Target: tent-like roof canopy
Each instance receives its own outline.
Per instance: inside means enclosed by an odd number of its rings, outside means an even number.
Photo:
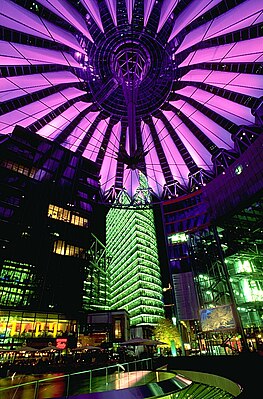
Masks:
[[[1,40],[0,45],[1,76],[0,81],[0,133],[11,134],[16,124],[55,142],[99,164],[101,192],[105,201],[113,202],[121,192],[133,198],[143,178],[144,188],[159,200],[180,195],[199,188],[224,171],[256,138],[262,132],[262,39],[259,32],[263,17],[261,2],[257,0],[134,0],[39,0],[34,2],[26,0],[2,0],[0,7]]]

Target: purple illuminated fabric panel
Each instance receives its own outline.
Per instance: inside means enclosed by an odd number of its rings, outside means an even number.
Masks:
[[[6,0],[1,0],[2,12],[0,15],[0,25],[11,28],[15,30],[19,31],[40,37],[48,40],[60,42],[79,51],[84,53],[84,51],[74,36],[65,30],[44,19],[43,19],[19,6]]]
[[[38,2],[51,11],[63,19],[67,21],[79,30],[85,36],[90,40],[93,41],[93,40],[90,34],[85,21],[83,18],[75,8],[71,6],[69,2],[57,0],[51,0],[53,1],[45,0],[38,0]]]
[[[104,30],[101,19],[100,14],[98,8],[97,1],[95,0],[81,0],[81,2],[90,14],[95,21],[97,25],[98,25],[102,32],[104,32]]]
[[[170,111],[163,111],[164,115],[166,116],[173,128],[176,132],[189,152],[192,156],[196,163],[200,168],[208,169],[212,169],[212,165],[210,153],[206,149],[199,141],[185,124],[181,121],[177,115]],[[164,139],[165,142],[165,136]]]
[[[44,137],[46,137],[50,139],[55,139],[79,114],[81,112],[86,109],[89,105],[88,103],[84,102],[77,102],[68,109],[60,114],[60,115],[47,124],[37,132],[39,134]]]
[[[140,180],[139,173],[140,173],[138,170],[124,169],[123,176],[123,184],[125,188],[124,192],[129,196],[133,196],[138,188],[140,184]]]
[[[255,39],[245,40],[241,42],[230,44],[223,45],[216,47],[212,47],[205,49],[198,50],[189,54],[189,56],[178,66],[181,67],[197,64],[201,62],[214,62],[218,63],[231,62],[261,62],[262,56],[262,38],[257,38]]]
[[[201,82],[217,87],[222,88],[239,93],[244,94],[251,96],[257,97],[261,97],[263,93],[263,75],[256,75],[241,73],[226,72],[205,70],[201,69],[195,69],[182,76],[179,80],[186,82]]]
[[[163,2],[163,6],[162,6],[160,18],[157,31],[159,32],[162,28],[169,17],[171,17],[172,12],[180,1],[181,0],[172,0],[174,1],[168,0],[164,0]]]
[[[27,127],[38,120],[46,115],[54,109],[65,103],[70,99],[77,97],[83,93],[79,90],[74,88],[70,88],[63,91],[49,96],[43,99],[32,104],[27,105],[9,113],[0,116],[0,129],[3,134],[7,134],[12,132],[14,128],[17,124],[23,127]]]
[[[70,72],[64,71],[58,72],[51,72],[40,74],[27,75],[10,77],[6,78],[0,78],[0,102],[4,102],[13,98],[17,98],[21,96],[29,93],[33,93],[40,90],[50,87],[65,83],[76,83],[82,81],[82,80]]]
[[[116,4],[116,0],[105,0],[106,3],[110,13],[115,26],[117,26],[117,15],[116,13],[117,9]]]
[[[158,135],[166,157],[168,161],[171,170],[174,178],[174,180],[178,180],[182,185],[186,183],[189,172],[189,170],[185,164],[183,159],[174,142],[168,133],[164,124],[161,120],[157,120],[156,118],[153,118]]]
[[[77,126],[77,127],[73,129],[69,136],[68,135],[67,141],[62,144],[65,147],[70,149],[74,152],[77,150],[82,141],[86,135],[88,130],[98,115],[100,113],[96,112],[90,112],[83,118]]]
[[[160,194],[162,190],[165,183],[165,180],[163,175],[162,170],[156,150],[153,141],[150,130],[148,125],[142,122],[141,129],[143,144],[144,148],[147,148],[149,152],[145,157],[146,159],[147,171],[147,175],[149,182],[150,187],[152,187],[155,193]]]
[[[238,29],[242,29],[251,25],[260,23],[263,19],[262,6],[258,0],[250,0],[232,9],[226,13],[214,19],[212,23],[210,21],[207,23],[195,29],[186,35],[183,41],[175,53],[177,54],[201,41],[204,41],[211,38],[216,37],[220,35],[225,34],[236,31]]]
[[[200,128],[202,132],[208,136],[218,147],[222,147],[227,149],[231,149],[233,147],[233,143],[229,134],[226,130],[195,108],[193,106],[182,100],[170,102],[176,108],[185,114],[193,123]]]
[[[70,66],[74,67],[81,68],[80,64],[74,59],[71,55],[61,51],[61,52],[54,50],[14,43],[8,43],[0,41],[1,54],[0,59],[0,65],[28,65],[51,64],[56,64]]]
[[[147,24],[151,13],[154,5],[155,4],[155,0],[145,0],[144,3],[144,26],[148,25]]]
[[[11,134],[16,125],[20,125],[51,140],[58,138],[62,146],[99,164],[101,198],[107,198],[105,194],[123,192],[132,197],[139,186],[141,173],[144,173],[150,189],[159,200],[178,195],[176,191],[179,184],[181,194],[203,186],[203,179],[198,182],[195,178],[200,171],[211,179],[231,164],[231,159],[239,157],[256,135],[241,133],[246,146],[241,145],[239,132],[246,126],[253,131],[260,131],[263,84],[261,69],[263,50],[260,26],[263,16],[261,3],[257,0],[245,0],[237,3],[218,0],[165,0],[161,2],[152,0],[83,0],[79,2],[64,0],[40,0],[36,2],[2,0],[0,7],[0,23],[3,27],[0,45],[0,134]],[[226,155],[226,162],[219,171],[216,156],[222,152]]]
[[[135,0],[125,0],[127,11],[128,16],[128,20],[129,24],[131,24],[132,18],[133,9]]]
[[[90,139],[85,151],[84,150],[83,156],[88,158],[95,162],[97,158],[98,153],[100,149],[100,146],[102,141],[109,122],[109,118],[105,120],[100,121],[95,131]]]
[[[188,86],[183,89],[176,91],[176,93],[192,98],[202,104],[223,116],[237,124],[242,124],[249,125],[255,121],[255,117],[251,114],[251,110],[249,108],[242,105],[215,95],[208,92],[191,86]]]
[[[173,39],[180,31],[193,21],[203,14],[208,11],[222,1],[220,0],[193,0],[186,8],[175,20],[173,30],[170,36],[169,41]]]

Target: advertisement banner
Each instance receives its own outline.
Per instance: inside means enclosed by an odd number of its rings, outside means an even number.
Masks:
[[[224,305],[213,308],[205,309],[201,309],[200,314],[201,325],[202,331],[215,331],[230,330],[235,329],[235,322],[233,314],[231,305]]]

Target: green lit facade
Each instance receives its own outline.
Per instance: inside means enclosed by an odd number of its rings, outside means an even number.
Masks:
[[[3,263],[2,269],[0,275],[0,305],[3,306],[30,306],[36,293],[37,282],[35,276],[35,269],[34,265],[29,264],[12,260],[5,259]]]
[[[130,327],[136,327],[150,325],[155,325],[164,314],[159,260],[156,239],[153,210],[149,208],[137,209],[129,209],[111,208],[107,215],[106,222],[106,233],[107,249],[111,256],[111,261],[109,267],[110,297],[111,309],[126,309],[130,315]]]
[[[263,314],[262,310],[263,300],[263,285],[262,278],[263,266],[262,253],[258,251],[258,248],[255,242],[248,242],[242,251],[237,251],[235,254],[228,256],[229,248],[233,250],[233,238],[231,243],[226,240],[226,231],[222,230],[219,234],[222,242],[222,249],[229,279],[233,292],[238,311],[240,315],[243,327],[247,329],[256,328],[262,328],[263,324]],[[202,249],[203,253],[207,252],[208,256],[206,263],[203,255],[203,260],[198,255],[198,251],[195,250],[196,261],[203,264],[202,272],[198,273],[198,267],[195,268],[197,273],[195,279],[199,294],[200,301],[206,308],[228,304],[230,300],[223,272],[219,261],[216,257],[217,252],[216,243],[212,240],[208,240],[203,234],[202,239]],[[208,260],[210,264],[209,268]]]
[[[235,258],[231,257],[225,259],[237,307],[242,321],[243,327],[247,329],[256,328],[262,328],[263,324],[263,310],[262,312],[263,298],[262,266],[262,260],[255,261],[251,255],[251,259],[244,259],[236,257]],[[223,281],[216,283],[216,277],[206,274],[200,274],[197,278],[198,284],[203,300],[207,307],[211,307],[215,306],[215,299],[220,293],[221,303],[226,302],[227,296],[227,291],[219,288],[225,287]]]
[[[263,283],[262,279],[263,267],[263,260],[258,255],[254,256],[249,253],[247,259],[237,258],[234,259],[230,257],[226,259],[227,264],[230,275],[230,279],[234,292],[238,308],[243,324],[244,328],[263,327]]]
[[[106,247],[94,236],[94,241],[91,246],[87,252],[87,264],[84,269],[83,292],[83,309],[87,311],[98,311],[109,310],[108,280],[108,269],[109,257],[107,253]]]

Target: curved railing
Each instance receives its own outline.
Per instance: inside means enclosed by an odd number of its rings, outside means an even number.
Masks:
[[[46,375],[45,379],[40,377],[44,375],[16,375],[0,380],[0,399],[18,399],[22,398],[31,399],[43,399],[43,391],[50,392],[49,398],[56,398],[63,397],[67,398],[77,392],[76,385],[81,386],[82,390],[86,390],[87,393],[94,392],[98,389],[105,391],[113,389],[117,389],[118,381],[121,381],[121,376],[124,372],[131,377],[131,373],[137,373],[138,380],[140,377],[139,371],[151,371],[153,368],[153,362],[152,358],[133,361],[128,363],[116,364],[109,366],[72,373],[66,374],[63,373],[50,376]],[[5,382],[9,386],[2,386]]]
[[[13,383],[13,386],[0,387],[0,399],[74,399],[101,399],[107,397],[107,399],[122,399],[126,397],[146,398],[150,399],[157,398],[167,399],[200,398],[200,394],[207,399],[232,399],[238,396],[241,391],[236,383],[225,379],[219,383],[213,379],[218,376],[209,375],[205,373],[201,373],[178,371],[157,370],[153,371],[153,359],[149,358],[128,363],[116,364],[111,366],[83,371],[67,374],[61,374],[50,377],[42,378],[38,375],[15,376],[0,380],[0,384],[4,381]],[[28,381],[22,382],[22,378]],[[35,379],[30,381],[30,377]]]

